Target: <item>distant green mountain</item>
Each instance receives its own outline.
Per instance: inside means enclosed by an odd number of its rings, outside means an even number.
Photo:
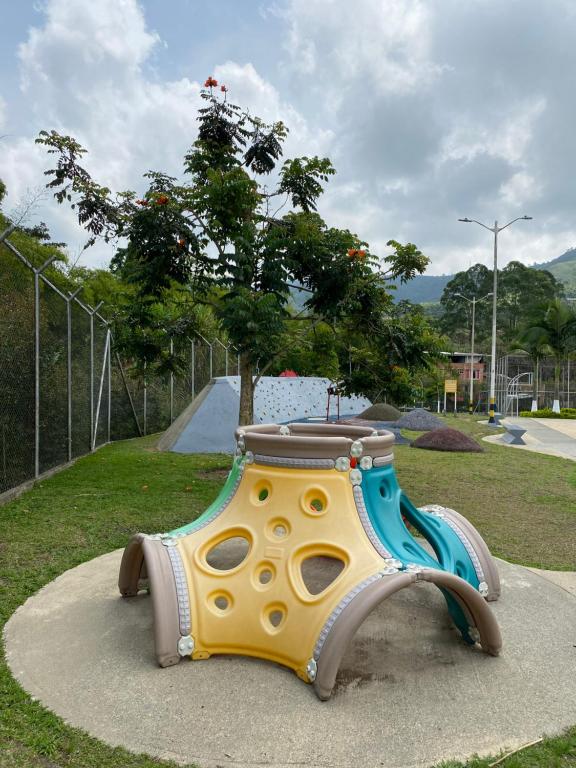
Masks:
[[[393,294],[396,302],[403,300],[407,300],[419,304],[432,302],[433,303],[440,301],[444,288],[455,275],[444,275],[440,276],[430,275],[419,275],[406,283],[397,286]]]
[[[531,265],[537,269],[543,269],[549,271],[558,281],[563,283],[568,297],[576,297],[576,249],[570,249],[559,257],[547,263]]]
[[[396,290],[393,292],[395,301],[408,300],[416,304],[436,304],[440,301],[443,291],[447,284],[454,276],[452,273],[448,275],[419,275],[407,283],[396,286]],[[576,248],[568,250],[560,256],[548,262],[531,265],[535,269],[547,270],[560,282],[564,284],[567,297],[576,297]],[[296,289],[291,289],[292,300],[297,311],[301,311],[306,300],[310,294]]]
[[[455,275],[444,275],[440,276],[430,275],[420,275],[403,285],[399,285],[394,293],[395,301],[406,300],[420,304],[435,303],[439,302],[445,286]],[[568,250],[560,256],[548,262],[531,265],[535,269],[548,270],[559,282],[563,283],[568,297],[576,297],[576,248]]]

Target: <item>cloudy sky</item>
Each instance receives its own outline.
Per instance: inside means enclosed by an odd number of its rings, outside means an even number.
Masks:
[[[517,223],[500,236],[500,261],[548,261],[576,244],[576,171],[574,74],[576,67],[576,3],[571,0],[212,0],[22,0],[3,5],[0,37],[0,174],[10,190],[4,209],[10,213],[44,183],[42,173],[50,162],[43,149],[33,144],[39,130],[52,128],[75,136],[90,152],[86,165],[97,180],[115,189],[143,190],[142,174],[151,167],[180,175],[182,156],[194,139],[200,85],[209,74],[226,83],[234,100],[267,120],[282,119],[291,130],[285,154],[329,155],[338,170],[319,208],[328,223],[352,229],[371,243],[373,251],[384,255],[389,238],[415,242],[432,260],[429,274],[451,273],[478,261],[490,264],[491,235],[478,226],[456,222],[462,216],[503,223],[526,212],[534,221]],[[66,241],[73,257],[85,240],[71,213],[47,197],[34,210],[34,220],[46,220],[55,239]],[[106,264],[111,254],[101,245],[81,255],[84,265]]]

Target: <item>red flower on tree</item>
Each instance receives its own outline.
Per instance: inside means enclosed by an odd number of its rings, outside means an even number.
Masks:
[[[215,87],[218,85],[218,81],[214,79],[214,78],[210,76],[204,83],[204,87]]]
[[[143,206],[147,206],[148,204],[149,203],[145,200],[141,199],[135,201],[137,204]]]
[[[157,198],[156,203],[159,205],[164,205],[168,203],[169,201],[168,197],[165,195],[161,195]]]
[[[225,85],[221,85],[220,90],[225,93],[226,93],[228,89],[227,88]]]

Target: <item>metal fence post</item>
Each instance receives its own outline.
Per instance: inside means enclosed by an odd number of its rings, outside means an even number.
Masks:
[[[211,380],[213,376],[213,352],[212,345],[205,337],[200,334],[197,334],[200,339],[205,342],[209,349],[209,374]]]
[[[111,330],[107,329],[101,376],[100,380],[98,397],[94,423],[94,429],[92,437],[92,450],[94,450],[96,443],[101,402],[105,377],[107,361],[109,359],[110,331]]]
[[[107,357],[108,371],[108,401],[107,424],[107,442],[110,443],[111,427],[111,406],[112,408],[111,397],[112,392],[111,383],[111,339],[108,345]],[[108,333],[110,336],[110,331],[108,328]]]
[[[34,475],[36,478],[40,475],[39,468],[40,426],[40,317],[39,276],[38,271],[34,268],[34,345],[35,367],[34,392],[35,403],[34,418]]]
[[[191,342],[191,394],[193,400],[195,397],[195,344],[194,340],[190,340]]]
[[[82,286],[70,293],[66,301],[67,327],[67,431],[68,453],[68,461],[72,461],[72,325],[71,302],[82,289]]]
[[[94,311],[90,311],[90,316],[90,394],[90,450],[93,450],[92,440],[92,436],[94,429]]]
[[[143,429],[144,437],[147,433],[147,379],[146,377],[147,361],[144,361],[143,386]]]
[[[174,389],[174,378],[173,369],[170,372],[170,425],[173,421],[173,411]],[[170,340],[170,346],[171,364],[173,364],[174,346],[172,337]]]
[[[34,276],[34,309],[35,349],[35,451],[34,449],[35,478],[39,477],[40,471],[40,463],[39,459],[40,447],[40,296],[39,281],[41,273],[56,259],[56,254],[47,260],[40,268],[33,268]]]
[[[93,309],[87,305],[87,309],[90,317],[90,450],[94,450],[92,443],[92,436],[94,429],[94,316],[102,306],[104,302],[100,301]]]

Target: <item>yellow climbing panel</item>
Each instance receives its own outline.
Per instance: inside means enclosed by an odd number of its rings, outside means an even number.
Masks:
[[[350,514],[354,501],[349,475],[332,470],[290,469],[251,464],[247,466],[237,492],[226,510],[206,527],[177,541],[185,569],[190,595],[195,660],[216,653],[235,653],[261,657],[292,667],[302,679],[308,680],[306,666],[324,624],[341,599],[359,583],[385,566],[369,541],[356,514]],[[305,578],[307,563],[319,557],[329,558],[333,571],[342,568],[335,579],[320,593],[314,594],[307,589]],[[247,552],[242,562],[226,571],[210,565],[210,556],[223,541],[243,538]]]

